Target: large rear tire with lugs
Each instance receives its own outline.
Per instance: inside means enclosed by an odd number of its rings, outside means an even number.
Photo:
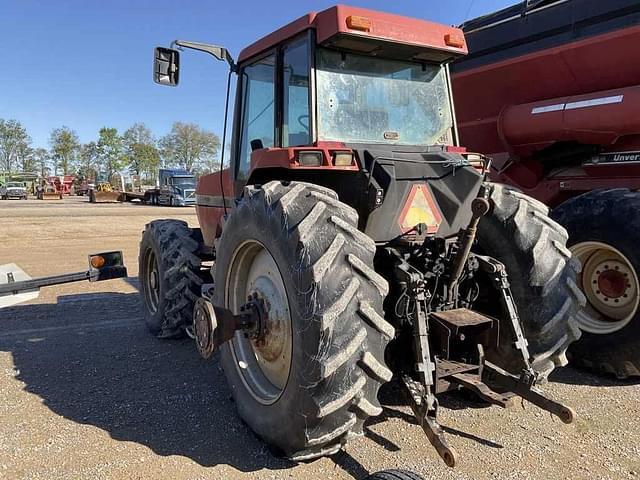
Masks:
[[[577,325],[576,312],[585,299],[575,282],[579,266],[572,258],[571,252],[566,248],[567,234],[564,228],[549,218],[547,206],[519,192],[497,184],[491,184],[490,211],[480,222],[477,236],[480,249],[505,265],[512,292],[528,344],[533,367],[544,378],[557,366],[567,365],[566,353],[570,344],[580,337],[580,330]],[[520,373],[521,360],[513,346],[513,337],[509,328],[501,327],[500,331],[501,343],[498,352],[501,364],[514,373]]]
[[[246,186],[242,199],[228,218],[216,247],[214,303],[238,312],[249,296],[256,296],[264,302],[267,312],[262,334],[257,340],[240,333],[221,347],[221,362],[240,416],[274,451],[295,460],[306,460],[337,452],[351,435],[361,433],[365,419],[382,411],[377,399],[378,387],[391,378],[391,372],[384,363],[384,350],[395,329],[383,319],[382,304],[388,289],[387,282],[373,270],[374,241],[357,229],[358,216],[355,210],[339,201],[334,191],[312,184],[274,181],[262,186]]]
[[[583,268],[578,282],[589,302],[578,313],[578,323],[583,332],[582,338],[570,348],[569,355],[571,362],[602,373],[612,374],[622,379],[640,375],[640,253],[638,249],[640,242],[640,193],[624,189],[592,191],[567,201],[553,211],[551,215],[569,231],[569,247],[582,263]]]
[[[143,301],[145,322],[150,332],[162,338],[169,338],[182,336],[186,327],[192,323],[193,308],[195,301],[200,295],[201,285],[206,281],[210,281],[210,273],[202,265],[202,260],[198,255],[203,241],[200,229],[188,227],[186,222],[178,220],[155,220],[146,225],[140,245],[139,254],[139,270],[140,292]]]

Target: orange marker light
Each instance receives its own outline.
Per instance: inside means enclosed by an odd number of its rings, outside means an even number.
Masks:
[[[371,20],[367,17],[359,16],[355,15],[351,15],[346,18],[346,23],[348,28],[355,30],[365,31],[367,32],[371,31]]]
[[[445,35],[444,39],[447,46],[458,48],[463,48],[465,45],[465,40],[463,34],[457,32],[449,33]]]
[[[90,260],[90,264],[93,268],[98,269],[102,268],[105,264],[105,260],[103,256],[95,255],[97,256],[92,256]]]

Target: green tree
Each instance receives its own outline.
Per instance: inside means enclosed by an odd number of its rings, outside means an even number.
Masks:
[[[220,141],[218,137],[215,133],[205,130],[195,124],[191,123],[175,122],[172,127],[171,131],[160,140],[161,153],[167,163],[181,166],[187,170],[201,172],[209,172],[217,170],[217,155],[220,145]]]
[[[81,145],[79,156],[77,169],[78,171],[78,176],[80,181],[91,179],[95,180],[98,172],[98,148],[96,142],[92,142]]]
[[[136,123],[123,133],[123,142],[126,162],[130,172],[139,176],[144,175],[148,179],[155,179],[157,169],[160,162],[160,154],[156,145],[156,141],[152,133],[144,123]]]
[[[62,174],[67,174],[71,173],[72,164],[76,161],[80,145],[79,139],[77,133],[65,126],[51,130],[50,141],[51,154],[54,162],[54,171],[56,176],[60,170]]]
[[[48,164],[49,160],[49,153],[46,149],[42,148],[36,148],[32,153],[33,168],[41,177],[45,177],[49,175],[50,169]]]
[[[18,164],[22,172],[33,172],[35,169],[35,165],[33,156],[34,150],[26,143],[22,143],[18,148],[17,154]]]
[[[24,126],[19,121],[12,119],[8,120],[0,119],[0,170],[10,172],[20,167],[22,160],[28,151],[31,140]]]
[[[102,127],[99,132],[99,136],[97,144],[97,152],[100,168],[105,171],[109,179],[116,173],[122,170],[124,162],[122,137],[118,133],[116,128]]]

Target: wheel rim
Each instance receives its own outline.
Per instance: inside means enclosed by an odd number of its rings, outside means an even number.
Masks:
[[[246,303],[249,297],[254,295],[263,300],[267,314],[258,339],[247,339],[242,332],[237,332],[229,344],[239,374],[251,395],[262,404],[272,404],[279,398],[286,386],[289,376],[292,358],[292,325],[288,299],[282,276],[275,261],[270,253],[261,243],[251,240],[243,243],[234,254],[226,283],[226,305],[235,313],[239,313],[240,307]]]
[[[156,256],[152,249],[147,249],[145,256],[145,260],[144,264],[145,268],[144,275],[145,275],[144,290],[145,301],[151,313],[155,314],[158,309],[160,294],[160,280],[158,264]]]
[[[582,262],[581,283],[582,289],[589,303],[578,313],[578,321],[582,329],[588,332],[596,334],[610,334],[623,328],[633,319],[637,311],[640,298],[638,294],[638,276],[632,264],[625,255],[613,246],[600,242],[582,242],[571,247],[571,251]]]

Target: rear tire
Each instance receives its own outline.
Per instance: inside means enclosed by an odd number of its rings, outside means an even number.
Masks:
[[[578,322],[583,331],[582,339],[570,348],[569,357],[573,363],[602,373],[612,374],[621,379],[640,375],[640,316],[638,284],[640,269],[640,255],[638,248],[640,241],[640,193],[624,189],[593,191],[574,198],[562,204],[552,212],[552,217],[568,229],[570,249],[583,261],[583,270],[578,282],[589,301],[579,313]],[[603,286],[610,289],[612,285],[601,285],[601,276],[609,271],[615,275],[625,275],[623,289],[609,297],[599,290]]]
[[[155,220],[146,225],[140,245],[139,260],[140,293],[143,298],[145,323],[150,332],[162,338],[169,338],[182,336],[184,329],[192,323],[193,305],[200,295],[201,285],[206,281],[210,281],[210,273],[202,267],[202,262],[196,253],[201,250],[202,240],[200,229],[190,229],[186,222],[177,220]]]
[[[413,472],[404,470],[390,469],[374,473],[366,477],[364,480],[423,480],[425,478]]]
[[[334,191],[312,184],[274,181],[261,187],[245,186],[244,197],[230,215],[216,249],[215,282],[215,303],[237,311],[250,293],[259,292],[261,297],[268,297],[271,276],[281,283],[283,292],[277,296],[285,301],[275,313],[290,322],[291,346],[284,341],[282,351],[289,347],[290,360],[286,379],[278,385],[267,378],[273,364],[257,342],[247,340],[241,333],[221,347],[221,362],[241,418],[275,451],[299,462],[337,452],[352,434],[360,434],[365,419],[382,411],[377,399],[378,387],[393,376],[384,361],[384,351],[395,330],[383,318],[382,304],[388,288],[387,282],[373,270],[374,241],[357,229],[358,216],[355,210],[339,201]],[[270,333],[263,342],[268,346],[274,344],[278,337]],[[287,332],[287,327],[281,327],[275,332]]]
[[[491,210],[480,222],[477,238],[480,249],[505,265],[512,291],[528,346],[533,368],[545,379],[556,366],[563,366],[567,364],[566,352],[569,345],[581,336],[575,316],[579,307],[585,300],[576,283],[576,277],[579,267],[566,247],[567,234],[564,228],[549,218],[547,206],[519,192],[493,183],[490,198]],[[500,332],[501,342],[498,351],[500,365],[517,374],[521,371],[522,363],[519,353],[512,346],[514,340],[510,329],[502,326]]]

